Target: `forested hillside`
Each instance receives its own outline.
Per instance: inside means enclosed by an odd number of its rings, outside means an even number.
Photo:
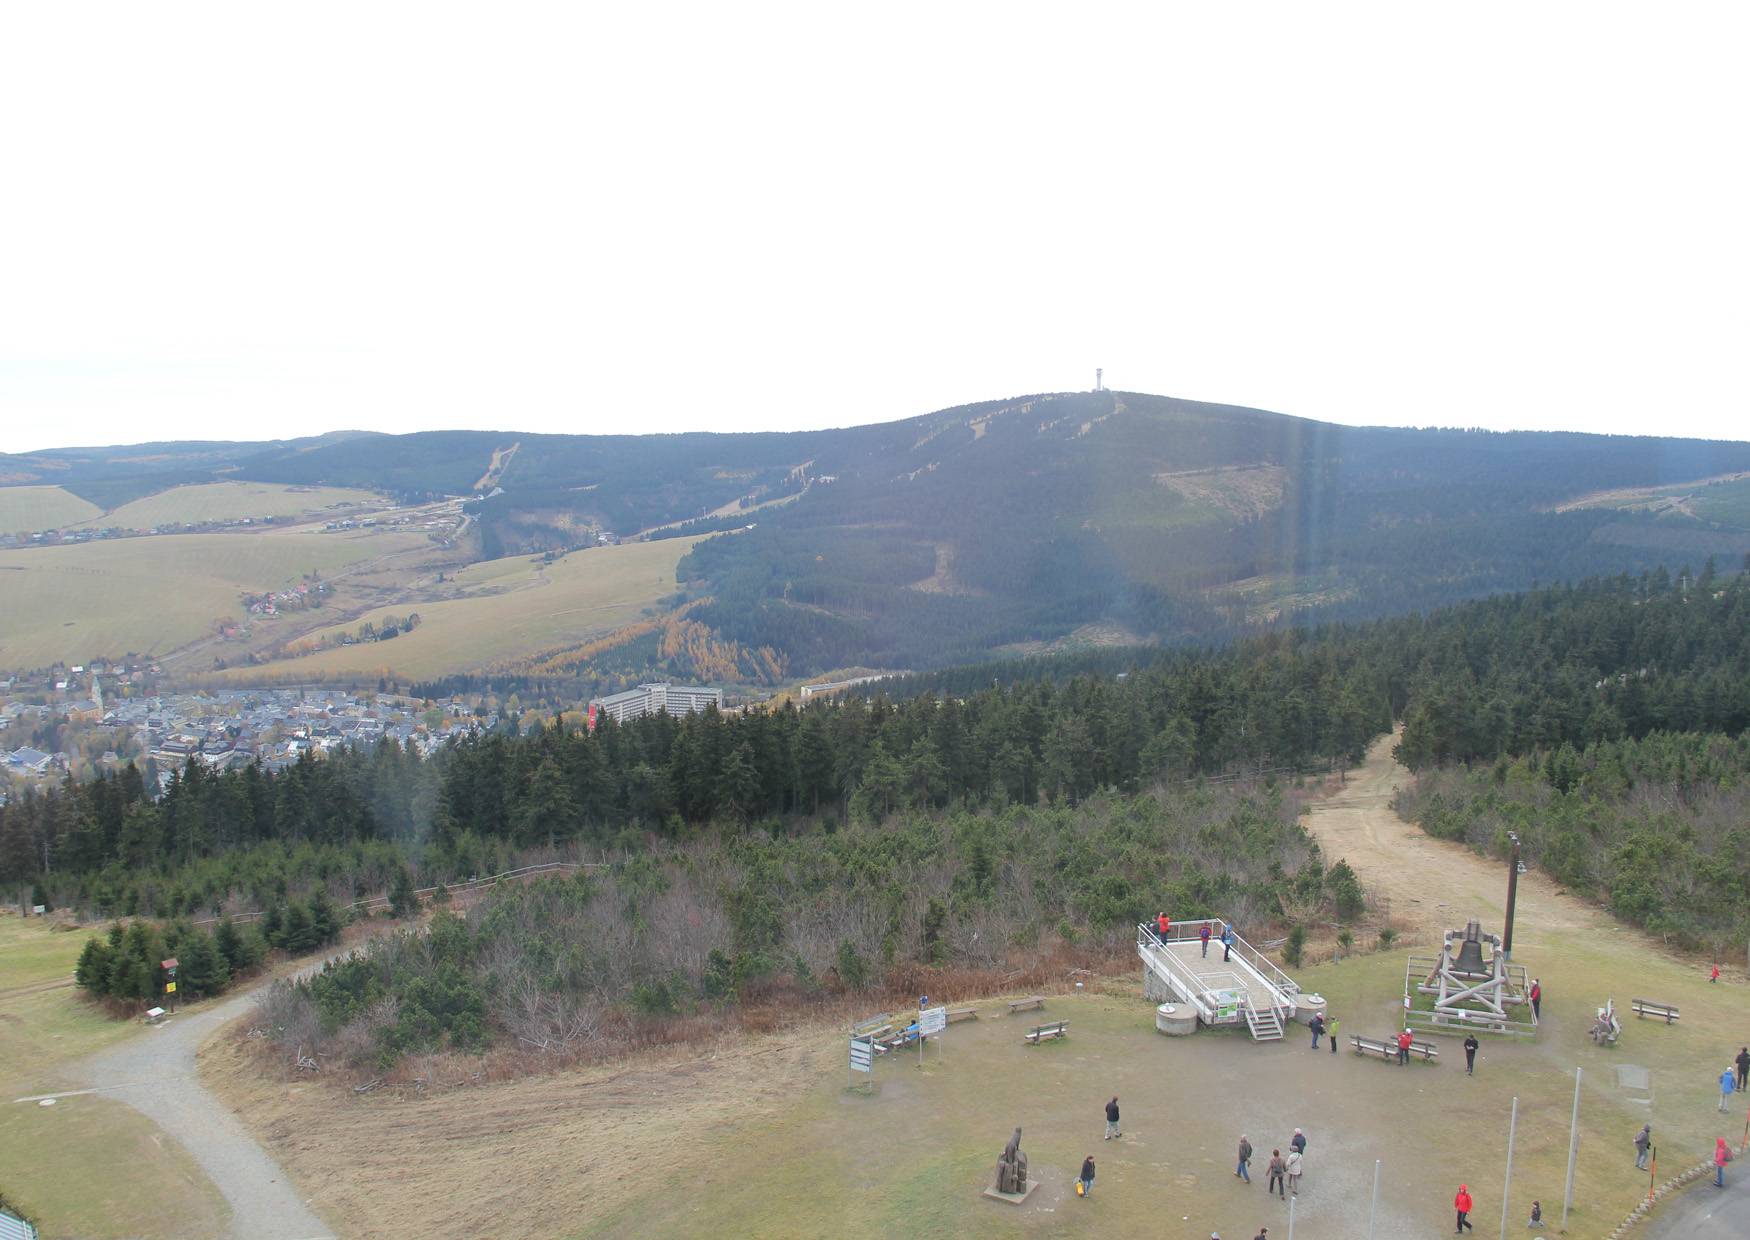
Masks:
[[[1750,546],[1750,444],[1582,435],[1339,427],[1257,410],[1126,393],[1036,395],[970,405],[892,423],[806,433],[570,436],[464,431],[263,445],[161,445],[8,459],[14,481],[54,480],[104,496],[208,476],[379,489],[407,498],[469,494],[469,545],[486,557],[593,546],[598,539],[735,531],[700,543],[680,562],[667,608],[688,607],[687,622],[722,649],[772,652],[757,667],[730,660],[742,684],[776,683],[763,666],[802,676],[848,667],[927,669],[1003,655],[1094,644],[1228,640],[1270,625],[1376,618],[1560,580],[1717,559],[1735,568]],[[495,666],[458,648],[450,672],[559,678],[581,692],[638,674],[638,668],[567,649],[543,650],[523,668]]]
[[[988,686],[990,666],[893,682],[887,695],[735,715],[662,716],[586,731],[500,729],[423,761],[388,744],[270,773],[188,770],[155,802],[132,773],[0,806],[0,875],[36,883],[41,898],[101,912],[170,916],[265,907],[274,936],[327,902],[467,878],[539,855],[606,858],[607,869],[488,897],[485,909],[424,939],[403,936],[276,998],[274,1021],[288,1036],[369,1065],[442,1044],[477,1051],[501,1033],[538,1043],[787,987],[800,993],[875,985],[912,963],[991,967],[1025,944],[1117,943],[1140,912],[1166,901],[1187,917],[1223,912],[1277,929],[1360,915],[1365,897],[1348,866],[1320,855],[1298,826],[1288,772],[1352,760],[1397,717],[1405,720],[1400,755],[1422,774],[1402,805],[1436,833],[1497,850],[1518,829],[1533,861],[1630,920],[1682,942],[1741,946],[1750,930],[1750,859],[1743,816],[1750,701],[1750,574],[1721,575],[1627,576],[1468,603],[1420,617],[1279,632],[1214,652],[1149,652],[1122,674],[1035,662],[1013,684]],[[133,986],[113,963],[93,976]]]

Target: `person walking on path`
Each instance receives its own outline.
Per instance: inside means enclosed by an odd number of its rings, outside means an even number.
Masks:
[[[1200,929],[1199,934],[1202,958],[1207,958],[1208,950],[1211,937],[1211,928],[1209,923],[1205,922]]]
[[[1541,1210],[1541,1204],[1540,1200],[1533,1200],[1530,1216],[1526,1227],[1534,1229],[1541,1229],[1545,1227]]]
[[[1271,1159],[1268,1165],[1267,1195],[1272,1190],[1276,1191],[1281,1199],[1286,1200],[1286,1193],[1284,1189],[1284,1179],[1286,1172],[1286,1162],[1282,1157],[1279,1149],[1273,1149]]]
[[[1245,1183],[1250,1184],[1249,1169],[1249,1164],[1254,1152],[1247,1136],[1243,1133],[1239,1141],[1237,1153],[1238,1159],[1235,1176],[1242,1179]]]
[[[1710,983],[1717,984],[1720,974],[1720,966],[1716,963],[1711,966]]]
[[[1398,1056],[1398,1066],[1407,1066],[1409,1059],[1409,1052],[1414,1038],[1407,1027],[1397,1038]]]
[[[1090,1153],[1085,1158],[1081,1168],[1079,1182],[1082,1187],[1082,1197],[1091,1196],[1096,1172],[1094,1156]]]
[[[1331,1017],[1327,1031],[1331,1054],[1335,1055],[1337,1051],[1339,1022],[1335,1017]]]
[[[1293,1152],[1304,1154],[1307,1142],[1305,1135],[1300,1128],[1296,1128],[1289,1144]]]
[[[1634,1138],[1634,1144],[1636,1151],[1636,1158],[1635,1165],[1637,1170],[1643,1170],[1647,1169],[1651,1145],[1651,1124],[1644,1124]]]
[[[1290,1191],[1293,1195],[1298,1196],[1298,1186],[1302,1172],[1304,1156],[1300,1150],[1291,1150],[1285,1161],[1288,1184]]]
[[[1534,1020],[1541,1021],[1541,1001],[1542,995],[1540,979],[1534,978],[1530,989],[1529,996],[1534,1012]]]
[[[1467,1230],[1474,1230],[1473,1226],[1468,1220],[1467,1216],[1473,1207],[1473,1201],[1466,1185],[1461,1184],[1453,1202],[1456,1212],[1456,1223],[1455,1234],[1460,1234]]]
[[[1309,1026],[1312,1036],[1311,1049],[1316,1051],[1319,1047],[1319,1040],[1325,1029],[1325,1022],[1322,1014],[1315,1013],[1309,1022]]]
[[[1122,1135],[1119,1123],[1120,1117],[1120,1110],[1117,1096],[1114,1096],[1105,1106],[1106,1124],[1105,1139],[1109,1140]]]
[[[1466,1062],[1466,1075],[1474,1075],[1474,1063],[1476,1054],[1480,1044],[1474,1033],[1469,1033],[1463,1043]]]
[[[1231,925],[1224,923],[1221,936],[1224,951],[1223,958],[1223,963],[1228,962],[1235,936]]]
[[[1717,1138],[1713,1161],[1716,1168],[1716,1187],[1724,1188],[1723,1176],[1725,1164],[1733,1158],[1726,1140],[1722,1138]]]
[[[1750,1047],[1743,1047],[1735,1058],[1738,1074],[1738,1088],[1743,1091],[1750,1082]]]
[[[1736,1073],[1734,1065],[1729,1064],[1727,1068],[1719,1077],[1720,1099],[1718,1110],[1723,1113],[1729,1111],[1729,1101],[1736,1088]]]

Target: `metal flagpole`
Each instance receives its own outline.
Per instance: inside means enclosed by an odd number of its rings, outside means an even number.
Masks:
[[[1570,1147],[1567,1168],[1562,1217],[1562,1231],[1566,1230],[1572,1198],[1577,1149],[1577,1123],[1580,1100],[1582,1069],[1576,1066],[1576,1080],[1571,1125]]]
[[[1512,1101],[1505,1181],[1504,1183],[1500,1233],[1501,1240],[1506,1240],[1509,1208],[1513,1153],[1516,1130],[1517,1096]]]
[[[1298,1197],[1291,1197],[1289,1203],[1289,1211],[1288,1240],[1293,1240],[1294,1230],[1295,1203]]]
[[[1373,1240],[1374,1232],[1374,1226],[1377,1210],[1381,1164],[1380,1160],[1376,1159],[1372,1198],[1372,1204],[1370,1208],[1368,1235],[1368,1240]]]

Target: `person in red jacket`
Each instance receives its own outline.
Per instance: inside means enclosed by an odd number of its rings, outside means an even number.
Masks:
[[[1162,911],[1157,914],[1157,931],[1159,939],[1164,943],[1167,939],[1170,929],[1170,918]]]
[[[1713,1161],[1716,1168],[1716,1187],[1724,1187],[1723,1177],[1725,1165],[1733,1158],[1727,1142],[1724,1138],[1716,1138],[1716,1148],[1714,1154]]]
[[[1473,1207],[1473,1202],[1466,1185],[1461,1184],[1454,1200],[1454,1205],[1456,1212],[1456,1223],[1455,1234],[1460,1234],[1466,1230],[1474,1230],[1473,1225],[1469,1223],[1467,1216]]]
[[[1211,926],[1206,922],[1201,928],[1199,934],[1201,945],[1201,953],[1204,958],[1207,958],[1208,949],[1211,938]]]
[[[1413,1035],[1407,1027],[1397,1038],[1398,1056],[1398,1062],[1401,1067],[1408,1064],[1410,1050],[1413,1043]]]

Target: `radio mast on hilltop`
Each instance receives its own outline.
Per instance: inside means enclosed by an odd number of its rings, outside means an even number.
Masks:
[[[1103,378],[1103,368],[1096,368],[1096,385],[1094,391],[1099,392],[1104,391]]]

